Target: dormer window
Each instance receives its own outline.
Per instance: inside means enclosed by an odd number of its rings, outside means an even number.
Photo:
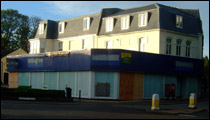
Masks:
[[[178,15],[176,15],[176,27],[179,28],[183,28],[183,17]]]
[[[141,27],[147,26],[147,22],[148,14],[147,12],[143,13],[140,13],[138,17],[139,18],[138,21],[138,26]]]
[[[59,25],[59,34],[64,33],[65,22],[60,22]]]
[[[90,17],[87,17],[83,19],[83,30],[89,30],[90,24]]]
[[[107,18],[106,21],[106,32],[109,32],[113,30],[113,18]]]
[[[44,24],[42,23],[43,24],[39,24],[39,31],[38,29],[39,33],[39,34],[43,34],[44,32]]]
[[[129,27],[129,17],[131,16],[128,15],[126,16],[121,17],[121,28],[122,30],[130,28]]]

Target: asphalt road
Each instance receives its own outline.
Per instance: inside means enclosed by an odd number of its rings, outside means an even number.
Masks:
[[[204,118],[208,119],[210,117],[205,117],[202,115],[206,113],[196,113],[201,115],[194,116],[196,115],[166,115],[154,113],[147,112],[143,109],[137,109],[130,107],[131,108],[122,107],[122,103],[120,107],[116,105],[118,103],[97,103],[91,104],[87,103],[79,104],[81,103],[63,104],[44,103],[34,102],[17,102],[19,103],[11,102],[2,102],[1,100],[1,119],[200,119]]]

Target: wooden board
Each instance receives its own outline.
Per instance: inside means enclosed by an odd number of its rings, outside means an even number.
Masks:
[[[143,74],[137,73],[135,73],[134,76],[134,100],[139,101],[137,100],[142,100],[143,92]]]
[[[9,75],[9,88],[17,88],[18,86],[18,72],[10,72]]]
[[[122,72],[120,74],[120,86],[119,90],[120,88],[119,92],[120,90],[119,95],[119,99],[122,100],[133,100],[134,91],[133,87],[134,89],[134,73],[130,73]]]

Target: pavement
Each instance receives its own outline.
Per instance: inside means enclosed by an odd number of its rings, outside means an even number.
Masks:
[[[74,102],[49,102],[31,101],[25,101],[27,100],[21,101],[15,101],[1,100],[1,102],[5,103],[10,102],[20,104],[25,104],[29,103],[38,104],[46,104],[53,105],[51,104],[62,105],[69,105],[67,104],[76,105],[82,105],[80,104],[89,105],[93,105],[108,104],[114,106],[114,107],[129,108],[141,110],[146,110],[144,111],[153,113],[162,114],[168,114],[172,115],[181,114],[190,114],[203,111],[207,111],[209,114],[209,96],[207,96],[205,97],[197,100],[197,104],[196,108],[192,109],[188,108],[189,102],[190,101],[186,99],[182,100],[160,100],[159,105],[160,110],[151,110],[151,104],[152,104],[151,100],[132,101],[127,101],[109,100],[100,100],[84,99],[80,99],[80,100],[76,98],[73,99]]]

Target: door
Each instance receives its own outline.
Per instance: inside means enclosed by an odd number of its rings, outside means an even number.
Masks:
[[[4,84],[8,85],[8,73],[4,73]]]

